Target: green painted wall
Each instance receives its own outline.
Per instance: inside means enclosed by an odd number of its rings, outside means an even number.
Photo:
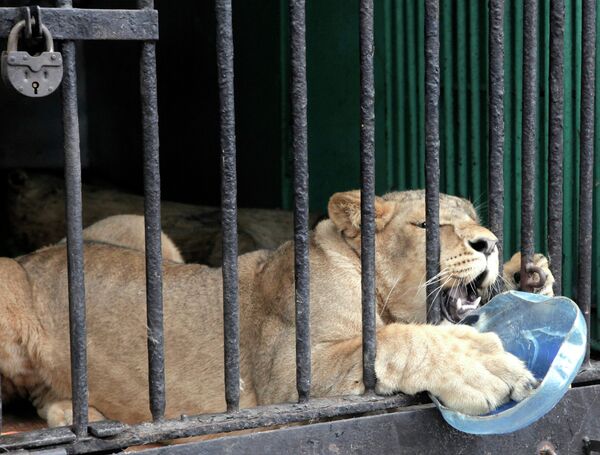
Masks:
[[[359,187],[359,107],[358,0],[353,0],[308,1],[307,13],[309,117],[310,198],[313,210],[324,210],[332,192]],[[483,219],[487,219],[487,26],[487,1],[441,0],[441,181],[442,191],[469,198],[478,206]],[[377,188],[379,192],[424,187],[424,2],[407,0],[376,0],[376,42]],[[566,0],[564,153],[565,191],[563,282],[565,294],[575,298],[577,257],[579,118],[581,47],[581,0]],[[518,212],[521,194],[520,185],[522,82],[522,0],[506,0],[505,21],[505,195],[505,258],[518,249],[520,226]],[[538,251],[547,252],[547,166],[548,132],[549,0],[542,0],[539,9],[539,62],[538,147],[536,203],[536,247]],[[284,206],[291,208],[291,171],[287,128],[283,128],[282,139],[283,160],[282,199]],[[594,282],[600,282],[600,223],[594,223]],[[600,214],[600,166],[596,166],[595,211]],[[281,58],[286,58],[284,42]],[[281,100],[285,104],[287,99],[283,91]],[[600,130],[595,139],[600,146]],[[594,302],[600,297],[595,288]]]

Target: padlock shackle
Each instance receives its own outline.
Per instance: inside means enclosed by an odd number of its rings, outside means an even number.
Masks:
[[[7,48],[7,52],[14,52],[18,50],[19,37],[21,32],[26,25],[26,20],[22,20],[17,22],[11,30],[8,39]],[[54,52],[53,39],[51,33],[45,25],[41,24],[40,28],[44,37],[46,45],[46,52]]]

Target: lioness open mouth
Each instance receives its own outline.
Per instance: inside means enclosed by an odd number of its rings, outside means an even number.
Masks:
[[[479,307],[481,301],[481,297],[478,290],[488,274],[486,270],[469,283],[454,285],[450,288],[442,291],[442,303],[441,308],[443,317],[451,323],[458,323],[470,313]]]

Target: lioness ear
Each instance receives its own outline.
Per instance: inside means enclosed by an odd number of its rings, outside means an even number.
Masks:
[[[360,191],[355,190],[341,193],[336,193],[329,199],[328,209],[329,217],[340,230],[348,237],[356,237],[360,232],[360,222],[361,218],[360,211]],[[379,197],[375,197],[375,216],[376,230],[379,231],[384,228],[394,215],[395,203],[392,201],[387,201]]]

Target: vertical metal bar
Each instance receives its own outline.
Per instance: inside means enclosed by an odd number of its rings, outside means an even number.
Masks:
[[[231,0],[216,0],[217,35],[217,61],[220,98],[221,152],[222,156],[221,197],[223,264],[222,268],[223,282],[224,359],[225,395],[228,412],[237,411],[239,407],[240,387],[238,273],[237,202],[236,147],[234,89],[234,50]]]
[[[360,139],[361,167],[361,253],[362,285],[363,379],[365,392],[374,392],[376,381],[374,366],[376,350],[375,275],[375,123],[374,50],[374,9],[373,0],[360,0],[360,82],[361,86],[360,97],[361,130]]]
[[[562,280],[563,200],[563,129],[564,107],[564,40],[565,18],[565,0],[552,0],[550,15],[550,51],[549,110],[550,124],[549,128],[548,211],[548,245],[551,271],[555,279],[554,286],[554,293],[560,296],[562,288],[561,284]]]
[[[67,246],[70,337],[71,375],[74,431],[79,438],[88,434],[88,392],[87,369],[85,293],[84,278],[84,267],[82,225],[82,201],[81,178],[80,143],[77,96],[76,54],[75,42],[64,40],[62,48],[64,71],[62,87],[66,200]],[[72,8],[72,0],[58,0],[58,7]]]
[[[590,351],[590,320],[591,298],[591,278],[592,258],[593,198],[594,134],[595,84],[596,21],[596,0],[583,0],[582,17],[582,68],[581,91],[580,160],[579,251],[579,263],[577,293],[578,304],[585,317],[588,330],[588,337],[586,361],[589,361]]]
[[[489,135],[488,206],[489,226],[498,239],[498,250],[500,261],[500,274],[502,274],[503,250],[504,190],[504,175],[503,171],[504,155],[504,32],[504,0],[489,0]]]
[[[439,274],[440,247],[439,236],[439,183],[440,178],[439,155],[440,147],[439,120],[440,78],[439,51],[440,47],[439,34],[439,0],[426,0],[425,7],[425,51],[426,55],[425,84],[426,137],[425,135],[426,155],[425,167],[426,181],[426,247],[427,269],[427,318],[428,322],[437,323],[440,319],[440,299],[438,293],[432,292],[440,285],[435,279]]]
[[[147,306],[149,381],[150,410],[155,421],[161,420],[164,416],[165,406],[164,340],[163,325],[162,276],[160,201],[159,141],[158,122],[156,59],[155,42],[149,41],[142,43],[140,63],[140,86],[142,110],[144,162],[144,197],[146,272],[146,288]],[[138,8],[143,9],[153,9],[153,0],[138,0]]]
[[[522,142],[522,165],[521,230],[521,289],[527,291],[533,290],[528,284],[528,274],[526,270],[528,264],[532,261],[534,245],[534,217],[535,189],[536,125],[537,87],[537,43],[538,9],[537,0],[524,0],[524,12],[523,33],[524,37],[523,74],[523,119]]]
[[[2,394],[2,377],[0,374],[0,436],[2,432],[2,398],[1,400]]]
[[[305,18],[305,0],[290,0],[289,5],[291,42],[291,90],[292,132],[294,175],[294,234],[295,256],[295,293],[296,315],[296,378],[299,401],[304,402],[309,400],[311,375],[309,287],[309,195],[307,139],[307,102]]]

